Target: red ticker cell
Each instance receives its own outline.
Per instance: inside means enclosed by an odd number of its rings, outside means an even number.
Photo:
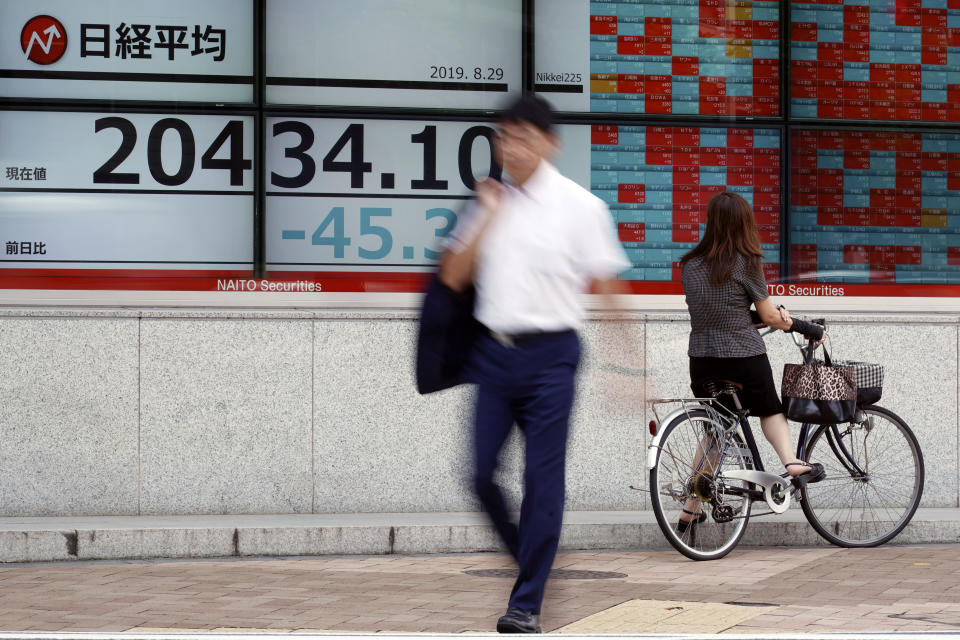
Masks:
[[[791,40],[797,42],[817,42],[817,23],[806,23],[794,22],[791,26]]]
[[[675,242],[698,242],[700,239],[698,224],[689,224],[682,223],[678,224],[673,224],[672,239]]]
[[[844,264],[870,264],[869,255],[869,251],[870,247],[861,245],[844,245],[843,250],[843,260]]]
[[[644,35],[650,37],[661,37],[672,38],[672,19],[664,17],[646,17],[644,24]]]
[[[617,16],[596,15],[592,15],[590,25],[590,35],[617,35]]]
[[[925,47],[933,46],[934,47],[945,47],[949,46],[950,39],[947,30],[941,28],[927,27],[923,27],[921,34],[921,45]]]
[[[645,184],[620,184],[618,187],[618,202],[623,203],[645,203]]]
[[[896,226],[896,216],[893,208],[881,208],[879,207],[871,209],[870,218],[870,226],[887,227],[891,227]]]
[[[960,247],[951,246],[947,248],[947,261],[948,265],[960,265]]]
[[[610,145],[614,145],[618,144],[618,127],[614,125],[593,125],[591,128],[591,144]]]
[[[699,166],[673,166],[673,185],[687,185],[698,186],[700,174]]]
[[[899,265],[920,265],[922,262],[922,251],[920,246],[895,246],[895,263]]]
[[[679,57],[675,56],[672,60],[672,71],[673,75],[686,76],[695,76],[699,75],[699,58],[695,57]],[[756,75],[756,65],[755,67],[755,77]]]
[[[901,227],[921,227],[921,215],[918,210],[917,212],[906,213],[896,212],[896,226]]]
[[[645,242],[645,225],[642,223],[618,223],[618,237],[621,242]]]
[[[753,38],[758,39],[775,40],[779,39],[779,23],[775,21],[753,21]]]
[[[672,218],[674,223],[698,223],[703,220],[701,213],[699,204],[678,204],[675,191],[675,198]],[[699,197],[699,193],[695,194]]]

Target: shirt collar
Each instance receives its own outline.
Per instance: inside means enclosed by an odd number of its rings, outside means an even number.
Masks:
[[[555,167],[547,160],[542,158],[537,167],[531,175],[523,185],[519,186],[511,180],[510,184],[512,188],[529,198],[535,201],[543,201],[546,194],[549,189],[549,185],[557,171]]]

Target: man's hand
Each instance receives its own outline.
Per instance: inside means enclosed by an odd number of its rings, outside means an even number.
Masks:
[[[491,178],[485,178],[476,180],[475,188],[477,202],[486,212],[488,216],[498,211],[505,188],[503,184]]]
[[[475,185],[476,197],[479,208],[474,214],[482,217],[479,228],[467,245],[460,251],[447,251],[440,260],[438,273],[440,281],[455,291],[463,291],[468,288],[473,279],[477,249],[491,223],[498,214],[505,189],[503,184],[490,178],[486,178],[481,180],[477,180]]]

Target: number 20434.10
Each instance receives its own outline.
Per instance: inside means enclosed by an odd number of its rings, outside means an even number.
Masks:
[[[359,207],[359,237],[355,246],[351,236],[345,232],[347,209],[341,206],[336,206],[331,209],[310,236],[310,243],[315,246],[331,246],[334,259],[347,259],[347,247],[356,248],[356,255],[362,260],[380,260],[388,257],[394,249],[394,239],[391,230],[387,227],[377,223],[393,217],[392,208],[376,207]],[[424,211],[424,223],[436,221],[441,224],[433,229],[433,238],[444,238],[454,227],[457,217],[451,209],[436,207]],[[282,229],[281,240],[298,241],[307,239],[307,229]],[[418,258],[415,246],[406,245],[401,248],[401,255],[404,260],[413,260]],[[434,261],[440,258],[441,252],[428,248],[421,248],[423,259]]]

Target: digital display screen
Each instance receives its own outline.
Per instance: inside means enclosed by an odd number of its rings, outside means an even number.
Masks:
[[[324,286],[370,290],[369,284],[386,274],[406,274],[407,280],[422,288],[422,275],[432,271],[442,249],[442,238],[454,227],[459,212],[473,196],[474,177],[498,174],[492,163],[493,125],[485,123],[396,120],[273,117],[267,119],[266,173],[268,181],[266,201],[266,255],[268,271],[280,278],[280,272],[322,273],[334,282]]]
[[[679,259],[699,242],[705,227],[707,203],[712,196],[722,191],[738,192],[752,205],[759,229],[764,257],[764,270],[768,281],[779,278],[780,240],[780,130],[774,129],[594,125],[590,128],[590,190],[608,204],[616,223],[619,237],[634,267],[621,276],[633,281],[679,281]]]
[[[960,4],[952,0],[793,0],[791,7],[791,65],[790,74],[791,116],[801,118],[960,122]]]
[[[780,3],[775,0],[659,0],[607,2],[580,0],[540,0],[535,8],[535,88],[559,110],[607,113],[665,114],[723,116],[729,115],[780,116]]]
[[[127,0],[121,2],[78,2],[74,0],[44,0],[40,2],[0,2],[0,95],[6,97],[249,103],[253,102],[253,76],[254,40],[252,0],[206,0],[199,2],[184,0]]]
[[[510,94],[521,90],[522,0],[323,0],[271,0],[266,7],[266,101],[275,104],[342,105],[478,109],[500,109]]]
[[[960,134],[895,131],[855,131],[795,130],[792,135],[790,217],[791,249],[791,273],[797,282],[882,284],[960,284]]]
[[[423,274],[431,271],[440,254],[442,238],[452,229],[458,214],[473,197],[473,179],[498,171],[491,167],[493,126],[483,123],[469,123],[276,117],[268,120],[267,171],[270,183],[267,193],[267,260],[270,273],[291,272],[338,281],[330,286],[368,290],[371,283],[384,287],[383,275]],[[578,125],[559,125],[562,152],[554,161],[560,171],[608,203],[620,239],[634,266],[621,276],[633,282],[668,283],[655,291],[675,293],[680,257],[696,245],[703,231],[707,201],[716,193],[727,189],[742,194],[753,206],[760,228],[766,275],[771,281],[779,276],[780,242],[780,131],[776,129]]]
[[[119,279],[170,278],[169,288],[208,288],[186,280],[212,276],[212,272],[251,272],[253,265],[253,118],[248,116],[6,111],[0,113],[0,243],[0,275],[6,286],[43,280],[49,288],[58,288],[57,280],[87,278],[87,288],[126,288],[103,283]]]

